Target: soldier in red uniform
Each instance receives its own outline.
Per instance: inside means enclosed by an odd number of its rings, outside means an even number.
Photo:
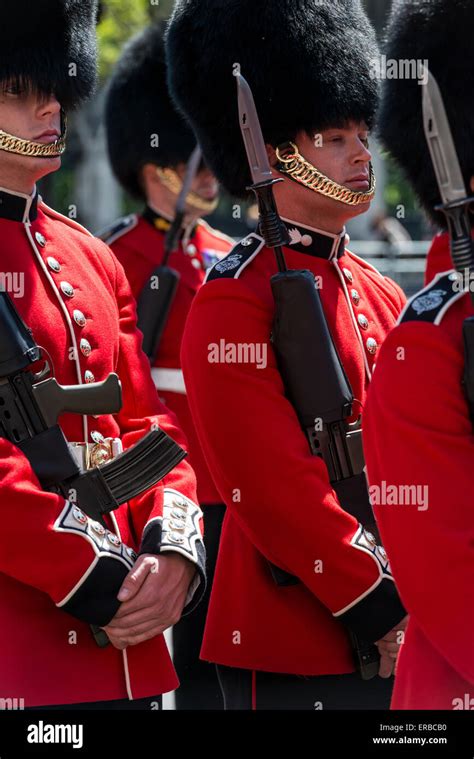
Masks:
[[[26,708],[74,705],[81,708],[154,708],[160,703],[160,694],[176,687],[178,682],[161,632],[179,619],[184,605],[190,610],[203,590],[205,561],[193,471],[187,462],[180,463],[164,480],[105,517],[107,528],[86,516],[76,503],[42,489],[27,457],[3,435],[3,408],[0,444],[0,483],[2,523],[0,534],[0,660],[2,705],[21,697]],[[2,243],[2,285],[42,348],[57,381],[65,385],[99,382],[115,371],[122,381],[123,403],[120,413],[91,416],[65,414],[59,418],[61,428],[82,464],[113,457],[122,445],[126,450],[156,424],[180,442],[184,439],[173,418],[158,401],[136,326],[135,305],[123,270],[104,243],[95,239],[84,228],[47,207],[38,195],[35,182],[59,168],[65,144],[64,112],[92,92],[95,76],[95,4],[94,0],[52,0],[36,5],[24,0],[4,3],[0,44],[0,231]],[[102,649],[95,643],[88,622],[103,627],[112,643]]]
[[[404,604],[411,615],[398,665],[392,707],[396,709],[473,709],[474,699],[474,535],[472,505],[473,430],[462,382],[464,370],[463,321],[474,313],[469,293],[464,292],[448,258],[449,235],[444,231],[434,240],[429,267],[429,284],[410,301],[382,348],[366,406],[365,435],[367,469],[378,522]],[[467,192],[474,187],[474,115],[467,87],[474,74],[472,39],[474,9],[470,0],[436,0],[395,7],[388,33],[387,58],[398,60],[426,60],[440,87],[455,142]],[[405,171],[433,223],[446,231],[446,217],[433,210],[441,199],[423,129],[421,88],[416,80],[400,79],[385,82],[379,130],[384,144]],[[456,41],[452,48],[446,49],[446,41]]]
[[[185,331],[181,356],[190,405],[206,458],[227,507],[201,657],[217,664],[227,709],[388,709],[392,681],[378,677],[364,683],[356,672],[347,629],[378,645],[382,653],[380,674],[389,677],[397,650],[395,635],[405,616],[382,548],[336,498],[324,461],[310,454],[308,443],[286,394],[270,338],[275,308],[269,279],[277,272],[275,257],[258,231],[241,241],[223,261],[215,264],[194,301]],[[368,209],[373,193],[368,134],[377,102],[377,87],[369,72],[371,58],[378,53],[373,32],[359,4],[279,1],[265,4],[265,13],[255,2],[178,1],[167,33],[171,92],[193,127],[211,167],[228,191],[243,198],[251,181],[239,126],[234,70],[237,65],[252,87],[274,175],[287,179],[275,187],[278,206],[291,240],[283,249],[288,269],[307,269],[314,275],[332,336],[358,402],[355,417],[361,412],[378,349],[403,307],[404,297],[397,286],[346,249],[345,222]],[[284,173],[289,149],[302,174],[319,177],[315,184],[295,182]],[[300,580],[287,588],[275,584],[269,562]]]
[[[106,108],[106,124],[111,165],[123,188],[145,204],[143,212],[122,218],[102,233],[102,239],[108,243],[124,268],[136,300],[149,287],[153,271],[164,260],[166,235],[173,221],[178,194],[187,163],[196,144],[194,135],[172,103],[167,90],[163,34],[164,28],[161,22],[148,28],[129,43],[115,69],[109,89]],[[222,708],[222,699],[214,668],[199,660],[199,655],[222,522],[225,508],[208,469],[191,417],[181,368],[180,351],[185,322],[194,297],[202,284],[207,268],[231,249],[234,242],[228,237],[211,228],[200,216],[215,210],[218,200],[218,184],[210,170],[201,164],[187,201],[186,211],[176,250],[171,253],[167,264],[179,274],[179,283],[152,367],[152,376],[161,399],[176,414],[189,442],[190,461],[196,473],[198,482],[198,499],[204,514],[207,553],[208,587],[205,597],[196,613],[183,619],[173,630],[174,661],[181,683],[176,695],[176,708],[191,709]],[[146,332],[147,325],[139,325]]]

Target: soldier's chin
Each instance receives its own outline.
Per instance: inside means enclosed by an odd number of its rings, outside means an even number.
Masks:
[[[58,170],[61,166],[62,162],[61,156],[50,156],[48,157],[42,157],[26,158],[33,164],[32,169],[38,176],[40,178]]]
[[[39,162],[46,166],[54,166],[52,165],[60,166],[62,162],[62,157],[58,155],[58,156],[37,157],[37,161]]]
[[[216,201],[218,197],[218,192],[196,192],[196,195],[203,201],[207,203],[212,203]]]
[[[43,173],[42,175],[58,169],[61,165],[61,156],[50,156],[46,157],[36,156],[28,156],[5,151],[0,151],[0,163],[5,162],[12,166],[16,166],[24,170],[28,170],[33,174]]]
[[[368,200],[364,202],[357,205],[351,205],[340,203],[340,204],[345,206],[347,213],[349,217],[355,217],[362,214],[366,213],[370,208],[372,200]]]
[[[211,213],[217,207],[219,195],[216,193],[208,196],[194,191],[195,200],[188,198],[186,205],[189,212],[192,213]]]

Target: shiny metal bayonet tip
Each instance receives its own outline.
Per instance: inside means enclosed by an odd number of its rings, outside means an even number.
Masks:
[[[246,80],[240,73],[233,74],[237,78],[238,94],[238,103],[240,126],[244,142],[253,183],[258,184],[272,179],[272,173],[266,150],[264,139],[262,133],[252,92]]]
[[[466,189],[457,153],[441,92],[433,74],[424,68],[424,73],[423,96],[422,101],[424,128],[443,203],[447,204],[467,198]]]

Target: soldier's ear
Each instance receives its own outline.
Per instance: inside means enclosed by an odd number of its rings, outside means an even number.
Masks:
[[[157,186],[162,186],[161,181],[157,173],[157,166],[152,163],[147,163],[141,167],[141,185],[146,194],[155,191]]]
[[[142,181],[147,184],[150,183],[159,183],[159,180],[156,169],[156,165],[152,163],[145,163],[141,169],[141,173]]]

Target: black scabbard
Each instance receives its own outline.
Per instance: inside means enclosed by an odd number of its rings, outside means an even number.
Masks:
[[[272,334],[272,341],[287,396],[307,437],[311,452],[325,461],[331,483],[343,508],[371,531],[376,530],[364,470],[364,461],[360,427],[352,432],[348,421],[353,411],[353,394],[328,326],[313,275],[308,271],[282,271],[272,277],[271,283],[275,304],[275,313]],[[372,679],[378,672],[379,653],[375,645],[360,640],[351,632],[350,634],[356,665],[362,679]],[[298,584],[299,579],[270,563],[273,579],[280,587]]]
[[[179,273],[168,266],[162,265],[156,268],[140,294],[137,305],[138,327],[143,332],[143,350],[149,359],[153,366],[158,353],[160,341],[169,316],[170,311],[174,301],[180,278]],[[157,288],[151,286],[156,280]]]

